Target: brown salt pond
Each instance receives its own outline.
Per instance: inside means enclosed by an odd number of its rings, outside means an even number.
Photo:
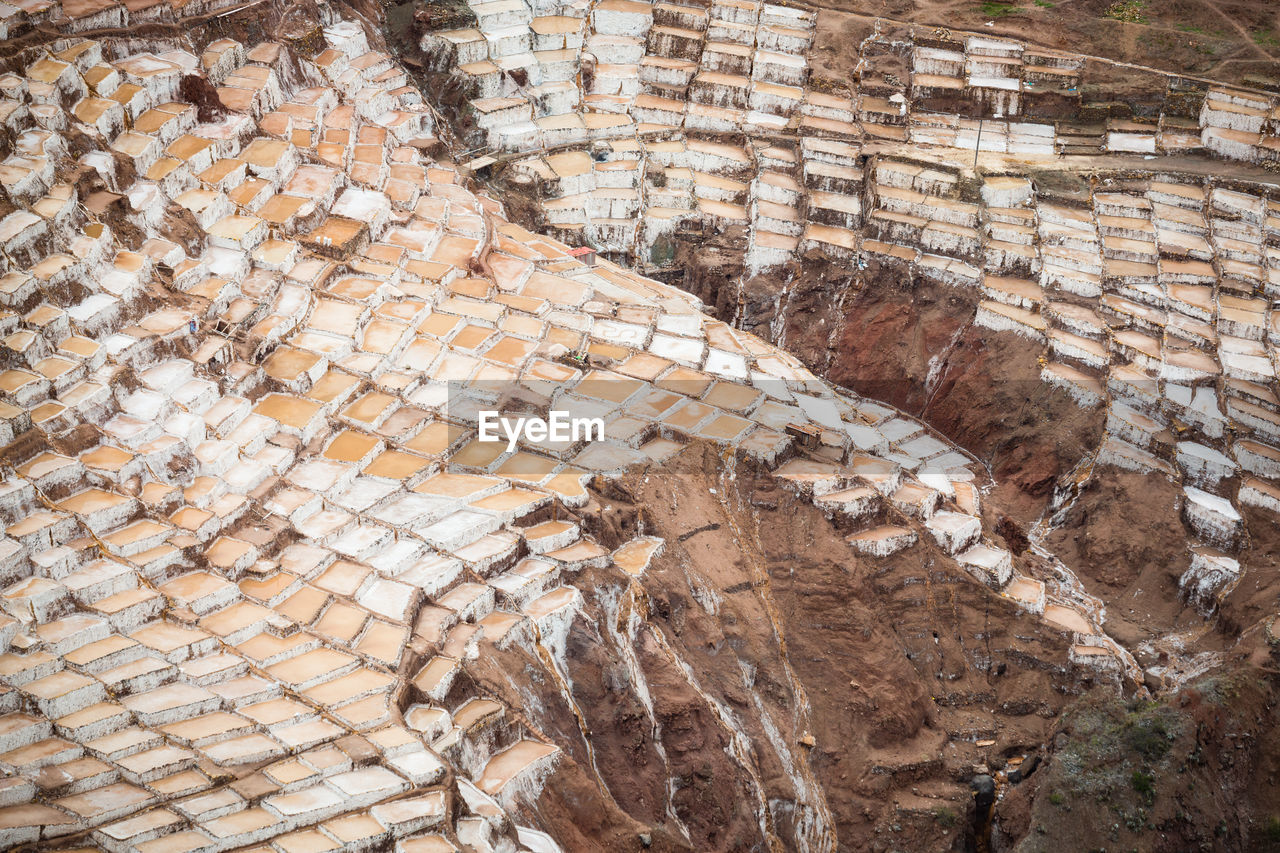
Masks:
[[[478,787],[492,795],[498,793],[516,776],[531,765],[557,752],[557,747],[532,740],[522,740],[494,757],[486,766],[478,782]]]
[[[1060,605],[1053,604],[1046,607],[1044,611],[1044,619],[1062,628],[1084,634],[1093,634],[1093,629],[1086,618],[1079,611]]]
[[[664,543],[663,539],[656,537],[641,537],[626,543],[613,552],[612,558],[614,563],[624,571],[633,576],[641,576],[652,560],[660,551]]]

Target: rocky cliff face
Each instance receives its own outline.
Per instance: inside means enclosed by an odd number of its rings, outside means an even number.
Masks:
[[[931,545],[922,544],[889,560],[853,558],[834,523],[762,471],[709,450],[682,456],[669,470],[626,478],[597,495],[583,513],[602,542],[619,541],[638,530],[665,536],[668,546],[639,578],[611,569],[582,578],[586,607],[551,654],[559,677],[548,677],[536,661],[509,652],[476,672],[474,688],[524,710],[532,726],[566,745],[571,756],[533,807],[541,823],[578,850],[610,838],[609,849],[640,849],[643,835],[658,849],[963,850],[975,831],[969,779],[995,762],[1032,752],[1048,739],[1057,714],[1083,687],[1064,665],[1070,637],[975,585]]]

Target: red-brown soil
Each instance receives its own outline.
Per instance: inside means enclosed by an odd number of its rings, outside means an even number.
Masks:
[[[567,842],[566,849],[639,849],[639,833],[648,833],[655,849],[756,850],[769,834],[785,849],[799,849],[799,823],[822,825],[840,850],[961,850],[970,828],[968,781],[978,769],[1039,748],[1057,715],[1079,688],[1064,666],[1068,638],[973,582],[927,542],[885,560],[855,558],[832,521],[752,465],[694,446],[667,466],[630,477],[594,500],[583,515],[601,541],[621,540],[642,529],[666,538],[666,549],[642,578],[632,581],[617,570],[593,570],[579,586],[593,591],[568,640],[567,672],[591,745],[557,685],[539,662],[508,650],[471,669],[483,692],[522,709],[532,724],[568,747],[572,760],[563,764],[536,807],[538,821]],[[762,797],[771,804],[762,829],[755,805]],[[996,742],[987,748],[972,743],[986,736]]]

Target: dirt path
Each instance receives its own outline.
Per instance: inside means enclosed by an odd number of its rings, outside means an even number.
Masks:
[[[1204,0],[1200,0],[1200,6],[1223,20],[1239,34],[1245,46],[1266,60],[1275,61],[1276,57],[1262,49],[1261,45],[1257,43],[1250,32],[1240,24],[1238,20],[1228,15],[1215,4]]]
[[[1205,74],[1211,76],[1216,76],[1220,74],[1223,67],[1235,64],[1238,65],[1260,65],[1265,66],[1273,64],[1280,60],[1231,58],[1225,58],[1206,71]]]

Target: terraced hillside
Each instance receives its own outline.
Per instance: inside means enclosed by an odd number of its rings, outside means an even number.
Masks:
[[[1226,751],[1269,728],[1276,513],[1280,511],[1280,398],[1275,397],[1280,213],[1266,164],[1277,161],[1280,108],[1269,93],[1168,77],[1157,116],[1101,119],[1081,95],[1107,63],[981,35],[913,34],[884,21],[866,35],[848,80],[831,80],[809,63],[824,17],[813,9],[736,0],[690,5],[612,0],[390,9],[302,4],[124,5],[104,2],[9,6],[0,76],[0,463],[0,841],[9,849],[396,851],[1040,849],[1090,813],[1077,838],[1157,849],[1257,849],[1277,803],[1271,746]],[[565,411],[601,422],[603,435],[487,437],[489,411],[529,418]],[[1123,820],[1087,807],[1102,791]]]

